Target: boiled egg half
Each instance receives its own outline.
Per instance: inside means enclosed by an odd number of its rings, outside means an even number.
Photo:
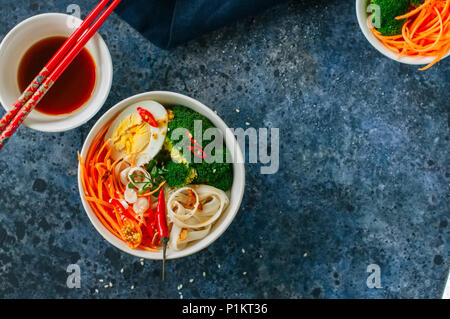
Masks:
[[[146,164],[156,156],[162,148],[167,133],[168,123],[168,114],[166,109],[161,104],[154,101],[146,100],[134,104],[129,106],[118,115],[111,125],[105,136],[105,140],[109,142],[112,148],[112,152],[111,157],[116,160],[124,156],[128,159],[132,156],[135,156],[136,166],[142,166]],[[139,111],[142,109],[148,112],[153,116],[159,127],[154,127],[144,120]]]

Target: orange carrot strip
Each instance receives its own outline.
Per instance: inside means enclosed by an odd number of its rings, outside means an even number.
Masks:
[[[403,15],[398,16],[394,19],[400,20],[409,18],[413,16],[425,8],[431,1],[432,0],[425,0],[425,1],[422,5],[415,9]]]
[[[146,194],[138,195],[140,197],[148,197],[154,194],[160,190],[161,188],[165,183],[166,182],[162,182],[158,187],[158,188],[150,192],[144,193]]]
[[[117,236],[119,236],[118,235],[117,231],[112,228],[111,225],[108,224],[103,217],[101,213],[100,213],[93,207],[92,206],[90,207],[94,209],[93,210],[96,216],[105,227],[112,233]]]
[[[86,200],[90,202],[94,202],[101,205],[105,206],[112,209],[113,207],[114,206],[109,203],[105,201],[99,199],[95,197],[85,197]]]

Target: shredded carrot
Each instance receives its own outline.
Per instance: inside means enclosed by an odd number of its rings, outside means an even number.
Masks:
[[[88,151],[85,159],[78,153],[78,157],[80,168],[81,184],[84,191],[84,196],[98,220],[115,236],[120,239],[125,241],[122,227],[123,223],[121,219],[114,210],[114,206],[109,201],[114,198],[118,198],[123,199],[123,195],[125,188],[118,177],[115,173],[115,168],[125,157],[129,156],[132,164],[135,162],[135,154],[131,154],[125,155],[116,160],[112,160],[112,148],[109,142],[104,140],[107,131],[111,125],[111,120],[100,132],[94,139]],[[146,244],[142,243],[136,248],[149,251],[158,252],[161,250],[149,246]],[[144,221],[139,224],[139,231],[145,231],[145,223]],[[164,182],[154,191],[143,195],[150,196],[162,187]]]
[[[113,206],[109,203],[105,201],[103,201],[95,197],[86,197],[84,198],[88,201],[97,203],[109,208],[113,208]]]
[[[413,16],[422,10],[426,7],[431,3],[434,1],[432,0],[426,0],[422,5],[415,9],[403,15],[396,17],[397,20],[405,19],[409,18]]]
[[[107,187],[108,193],[110,198],[114,198],[115,189],[113,185],[112,178],[113,180],[112,175],[110,175],[107,181],[108,189]]]
[[[404,56],[421,57],[434,57],[433,61],[424,67],[420,68],[421,71],[426,70],[438,62],[449,52],[450,46],[450,0],[426,0],[423,4],[403,15],[396,17],[397,20],[407,19],[402,28],[402,33],[399,35],[389,36],[385,36],[373,27],[372,31],[376,38],[385,46],[392,51],[399,54],[399,58]]]
[[[98,191],[98,198],[101,200],[103,200],[103,182],[101,178],[99,178],[97,183],[98,189],[97,187]]]

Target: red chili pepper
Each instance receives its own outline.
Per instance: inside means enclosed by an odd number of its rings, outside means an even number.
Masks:
[[[116,199],[111,199],[110,201],[112,205],[113,205],[115,210],[117,210],[122,218],[122,219],[126,218],[131,219],[135,219],[130,213],[128,209],[126,209],[120,200]]]
[[[165,268],[166,252],[167,244],[169,240],[169,232],[167,223],[166,210],[166,205],[164,193],[164,189],[161,189],[158,198],[158,202],[156,212],[157,224],[160,240],[163,245],[163,261],[162,280],[165,280]]]
[[[188,147],[193,154],[202,160],[206,158],[206,154],[202,147],[193,137],[191,133],[187,129],[187,134],[192,144],[193,142],[194,146],[190,145]],[[195,150],[198,150],[199,152],[198,154]]]
[[[122,238],[127,244],[130,248],[135,249],[141,244],[142,240],[142,232],[140,226],[136,222],[131,214],[118,199],[111,199],[111,204],[113,205],[115,214],[120,227],[120,234]]]
[[[150,209],[149,210],[149,214],[147,218],[146,225],[147,223],[147,233],[151,240],[153,240],[158,231],[157,229],[157,225],[156,214],[154,210]],[[159,240],[159,233],[156,239]]]
[[[144,121],[150,125],[157,128],[158,127],[158,123],[152,114],[152,113],[147,110],[140,107],[138,107],[137,110],[143,121]]]
[[[120,200],[114,198],[110,200],[110,203],[113,205],[115,210],[117,209],[121,214],[122,216],[126,210],[126,209],[122,203],[121,204]]]

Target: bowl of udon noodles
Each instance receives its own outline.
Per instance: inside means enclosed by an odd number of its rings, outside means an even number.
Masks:
[[[245,186],[245,168],[242,152],[233,133],[216,113],[195,99],[177,93],[162,91],[156,91],[139,94],[123,100],[106,112],[91,129],[79,154],[78,181],[81,200],[87,215],[94,227],[106,241],[124,252],[141,258],[157,260],[164,259],[158,225],[159,195],[164,191],[165,213],[169,236],[166,254],[167,259],[181,258],[195,253],[207,247],[222,235],[234,219],[241,205]]]

